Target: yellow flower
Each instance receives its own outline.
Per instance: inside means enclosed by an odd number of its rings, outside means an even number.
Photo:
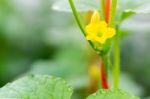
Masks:
[[[86,39],[91,41],[93,42],[97,42],[101,44],[103,44],[107,41],[105,40],[112,38],[116,33],[115,29],[110,27],[108,27],[108,25],[105,21],[101,21],[100,18],[99,12],[97,11],[95,11],[92,16],[90,24],[87,25],[85,29],[87,34]]]
[[[90,67],[89,70],[89,75],[93,78],[97,79],[101,76],[99,76],[100,72],[99,74],[99,70],[98,66],[94,65]]]

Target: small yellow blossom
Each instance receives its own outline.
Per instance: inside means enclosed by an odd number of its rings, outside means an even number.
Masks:
[[[89,75],[93,78],[98,79],[99,77],[99,73],[100,75],[98,66],[94,65],[90,67],[89,70]]]
[[[107,41],[105,40],[112,38],[116,33],[115,29],[110,27],[108,27],[108,25],[105,21],[101,21],[100,18],[99,12],[97,11],[95,11],[92,16],[90,24],[87,25],[85,29],[87,34],[86,38],[87,40],[91,40],[93,42],[97,42],[101,44],[103,44]]]

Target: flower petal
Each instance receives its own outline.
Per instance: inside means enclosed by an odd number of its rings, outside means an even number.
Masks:
[[[100,16],[98,11],[95,11],[92,16],[91,19],[91,23],[96,23],[100,22]]]
[[[112,38],[116,33],[115,29],[113,28],[108,27],[107,32],[106,34],[108,38]]]
[[[85,29],[87,34],[85,35],[87,35],[86,38],[87,40],[91,40],[93,42],[97,42],[101,44],[104,44],[105,43],[107,39],[112,38],[116,33],[115,29],[110,27],[108,27],[108,25],[105,21],[101,21],[100,18],[99,12],[97,11],[95,11],[91,19],[91,23],[87,25]]]

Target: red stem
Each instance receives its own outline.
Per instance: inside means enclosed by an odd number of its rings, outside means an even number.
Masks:
[[[101,75],[101,80],[102,88],[104,89],[108,89],[109,88],[108,85],[107,77],[104,69],[104,63],[102,61],[100,65],[100,69],[101,73],[100,71]]]
[[[105,0],[105,20],[108,24],[109,23],[110,13],[111,0]]]
[[[101,75],[101,80],[102,88],[104,89],[108,89],[109,88],[106,74],[104,67],[104,65],[103,60],[100,65],[100,69],[101,73],[100,71]],[[105,0],[105,20],[108,24],[109,23],[110,13],[111,0]]]

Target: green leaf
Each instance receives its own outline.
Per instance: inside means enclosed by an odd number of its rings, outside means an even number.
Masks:
[[[26,99],[70,99],[73,91],[72,90],[72,89],[65,81],[60,78],[57,78],[52,76],[48,76],[44,75],[45,76],[39,75],[31,75],[22,78],[12,83],[8,84],[0,89],[0,99],[8,98]]]
[[[136,13],[132,10],[127,10],[123,12],[121,16],[121,20],[119,21],[122,21],[135,14]]]
[[[150,13],[150,1],[148,0],[118,0],[117,16],[119,23],[120,23],[124,20],[133,15],[138,14],[145,14]],[[93,10],[99,10],[100,6],[100,4],[99,0],[73,0],[75,4],[77,9],[79,12]],[[68,2],[68,0],[58,0],[60,1],[56,1],[53,5],[52,8],[59,11],[71,12],[70,6]]]
[[[114,89],[106,90],[102,89],[98,91],[92,95],[91,95],[86,99],[141,99],[128,93],[119,89]]]
[[[150,3],[148,4],[146,4],[140,7],[138,7],[135,9],[128,9],[123,12],[122,11],[121,21],[122,21],[133,15],[140,14],[149,14],[150,12]]]
[[[92,10],[99,9],[100,8],[99,5],[100,5],[99,0],[73,0],[78,11],[81,12]],[[60,1],[56,1],[53,5],[52,8],[55,10],[59,11],[70,12],[72,11],[69,4],[69,0],[58,0]]]
[[[120,19],[119,21],[122,21],[133,15],[138,14],[145,14],[150,13],[150,1],[148,0],[119,0],[118,3],[118,14],[120,15],[118,15]]]

